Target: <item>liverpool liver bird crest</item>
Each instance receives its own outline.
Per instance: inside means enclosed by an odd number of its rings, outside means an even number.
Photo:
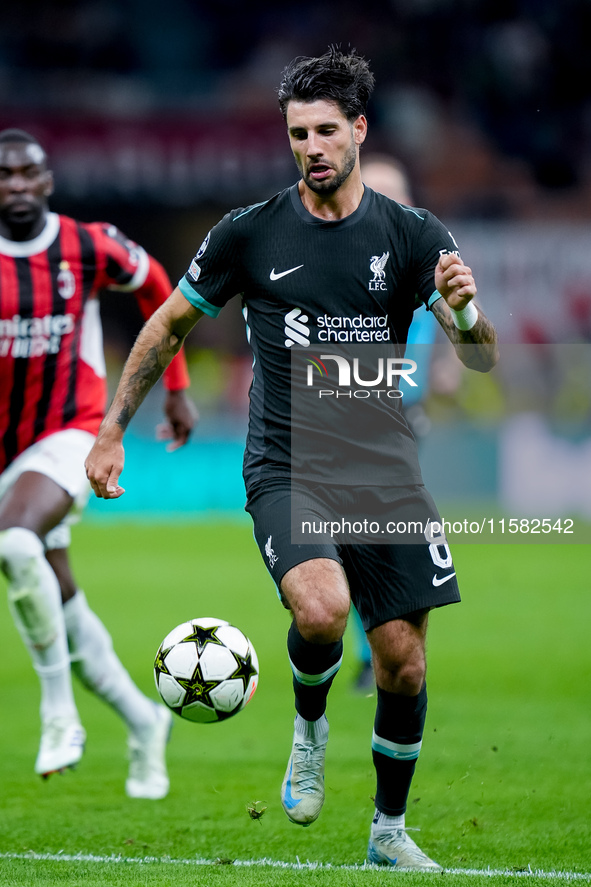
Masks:
[[[383,280],[385,276],[384,268],[389,258],[389,252],[385,252],[380,256],[372,256],[370,262],[370,269],[374,275],[373,281],[378,281]]]

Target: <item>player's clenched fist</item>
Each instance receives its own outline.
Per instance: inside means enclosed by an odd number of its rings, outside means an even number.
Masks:
[[[443,296],[450,308],[458,311],[463,309],[478,292],[472,274],[471,268],[465,265],[458,254],[449,252],[441,255],[435,270],[435,285],[438,292]]]
[[[86,473],[95,494],[98,498],[111,499],[118,498],[126,491],[117,483],[123,470],[125,458],[123,444],[119,440],[114,441],[99,435],[85,462]]]

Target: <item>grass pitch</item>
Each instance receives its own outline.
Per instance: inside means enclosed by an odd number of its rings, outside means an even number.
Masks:
[[[250,705],[237,718],[213,725],[196,725],[176,719],[169,749],[170,795],[160,802],[130,800],[124,794],[126,732],[119,718],[87,692],[76,687],[80,711],[88,734],[87,751],[77,771],[43,782],[32,772],[39,738],[37,681],[17,633],[6,615],[2,661],[0,756],[0,885],[145,885],[381,885],[394,876],[410,886],[434,877],[354,868],[363,863],[373,804],[374,781],[370,745],[375,697],[352,690],[355,667],[353,638],[347,637],[345,661],[328,699],[331,736],[327,754],[326,803],[320,820],[307,830],[292,825],[283,814],[278,796],[291,743],[293,703],[285,640],[288,623],[246,524],[94,525],[88,522],[75,530],[71,557],[82,588],[112,634],[117,651],[138,684],[155,699],[151,667],[158,644],[173,626],[193,616],[220,616],[238,624],[252,639],[260,661],[260,685]],[[432,613],[429,644],[429,711],[423,749],[411,791],[407,822],[420,846],[450,871],[443,876],[452,884],[513,883],[533,871],[591,873],[591,716],[589,702],[591,679],[589,552],[588,546],[456,546],[454,552],[464,603]],[[258,821],[250,818],[247,807],[267,808]]]

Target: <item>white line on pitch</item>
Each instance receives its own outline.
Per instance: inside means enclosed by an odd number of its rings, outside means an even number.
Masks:
[[[267,858],[249,860],[192,858],[154,857],[128,857],[115,854],[104,856],[87,853],[68,854],[60,852],[56,853],[42,853],[29,851],[21,853],[9,852],[0,852],[0,859],[28,860],[37,861],[89,862],[126,865],[130,864],[149,865],[153,864],[199,866],[228,864],[237,867],[264,867],[291,870],[380,871],[387,872],[386,867],[369,864],[337,864],[306,861],[287,862],[274,860]],[[504,876],[520,878],[527,877],[546,879],[591,881],[591,873],[583,873],[563,871],[547,871],[532,869],[529,865],[527,869],[474,869],[452,868],[444,869],[444,873],[471,876]]]

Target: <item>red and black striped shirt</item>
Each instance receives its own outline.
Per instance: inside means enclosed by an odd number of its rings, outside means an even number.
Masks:
[[[44,230],[33,240],[16,242],[0,237],[0,471],[35,441],[61,429],[77,428],[96,433],[103,417],[107,396],[102,338],[97,295],[105,288],[134,292],[146,318],[170,295],[171,285],[164,269],[137,244],[129,240],[114,226],[107,223],[84,223],[49,212]],[[165,384],[172,390],[188,387],[188,378],[184,357],[178,354],[165,375]]]

